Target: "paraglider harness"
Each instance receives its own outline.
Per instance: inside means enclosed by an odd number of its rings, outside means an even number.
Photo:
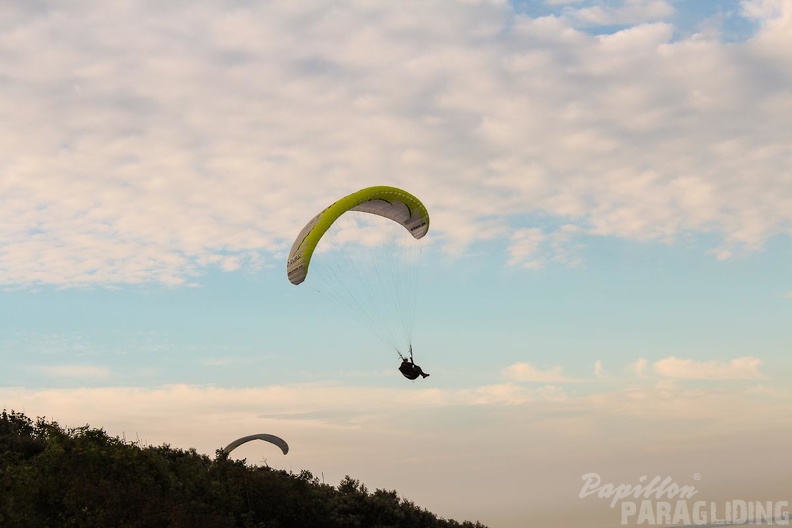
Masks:
[[[397,352],[402,361],[399,370],[403,376],[410,380],[414,380],[418,378],[418,376],[426,377],[430,375],[423,372],[420,366],[416,365],[413,360],[412,347],[410,343],[409,350],[409,360],[397,350]]]

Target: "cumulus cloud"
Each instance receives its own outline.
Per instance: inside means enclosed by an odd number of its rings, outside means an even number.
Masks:
[[[792,132],[787,115],[792,103],[789,87],[789,0],[743,2],[743,15],[762,21],[756,36],[747,42],[727,45],[704,37],[673,40],[674,28],[665,21],[672,4],[660,1],[566,4],[567,15],[535,18],[515,12],[508,3],[481,1],[455,3],[299,5],[286,1],[195,5],[177,2],[158,10],[145,3],[117,4],[87,1],[44,11],[20,2],[8,5],[0,25],[0,51],[6,64],[0,95],[4,126],[0,136],[0,281],[7,285],[51,284],[68,285],[137,283],[192,284],[209,266],[224,270],[255,269],[281,261],[292,237],[312,215],[346,192],[381,182],[406,187],[424,200],[432,213],[432,243],[452,253],[489,239],[506,243],[513,265],[575,264],[574,239],[580,236],[611,236],[634,240],[673,240],[686,233],[715,234],[722,258],[759,249],[769,237],[790,235],[792,200],[788,152]],[[627,24],[623,32],[591,36],[575,26],[585,19],[594,24]],[[537,215],[568,227],[558,231],[530,225]]]

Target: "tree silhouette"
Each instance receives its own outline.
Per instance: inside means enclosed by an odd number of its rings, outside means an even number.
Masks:
[[[34,421],[21,413],[4,410],[0,416],[0,526],[17,528],[60,527],[105,528],[110,526],[128,528],[194,527],[219,528],[353,528],[444,528],[449,527],[486,528],[483,524],[443,519],[399,496],[396,491],[377,489],[372,493],[359,481],[347,475],[336,487],[323,483],[307,470],[295,473],[233,461],[220,448],[213,459],[192,449],[184,450],[165,445],[154,447],[109,436],[104,430],[87,426],[64,429],[56,422],[40,418]]]

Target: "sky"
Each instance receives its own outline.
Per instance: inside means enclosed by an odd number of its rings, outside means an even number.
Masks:
[[[130,440],[213,453],[240,435],[276,433],[292,447],[285,457],[273,446],[247,444],[235,453],[242,459],[296,472],[306,469],[335,485],[347,474],[373,488],[390,489],[445,518],[478,520],[492,527],[621,525],[624,503],[584,493],[585,475],[596,473],[604,483],[631,485],[659,476],[696,489],[702,501],[792,501],[788,443],[792,429],[792,124],[792,0],[602,0],[369,2],[217,1],[12,1],[0,7],[0,407],[74,427],[89,424]],[[421,243],[413,340],[416,360],[432,376],[411,383],[397,374],[398,358],[349,311],[310,287],[294,286],[285,277],[286,258],[295,236],[312,216],[342,196],[371,185],[400,186],[421,199],[431,214],[431,229]]]

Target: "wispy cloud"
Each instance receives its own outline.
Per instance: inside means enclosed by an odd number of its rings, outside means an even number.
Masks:
[[[552,383],[567,383],[585,381],[577,378],[572,378],[564,375],[563,370],[560,366],[556,366],[543,370],[524,362],[519,362],[506,367],[503,371],[504,377],[511,380],[525,382]]]
[[[608,2],[599,0],[592,2],[583,2],[581,6],[571,6],[564,10],[564,15],[579,24],[591,26],[619,25],[638,24],[667,19],[676,12],[671,2],[660,0],[632,0],[620,2]]]
[[[783,18],[784,12],[789,9],[790,0],[744,0],[740,3],[743,16],[749,18],[763,20],[775,20],[779,18]],[[791,16],[787,11],[787,17]]]
[[[679,358],[672,356],[651,363],[643,357],[623,368],[628,377],[621,377],[622,382],[634,377],[649,378],[651,373],[656,377],[680,380],[757,380],[765,377],[759,369],[763,362],[760,358],[748,356],[725,361],[714,360],[706,361]],[[543,370],[524,362],[515,363],[503,369],[503,376],[511,381],[546,383],[582,383],[607,378],[601,361],[597,360],[594,365],[592,378],[576,378],[566,376],[559,365]],[[607,377],[613,382],[620,379]]]
[[[629,373],[633,375],[641,377],[645,376],[648,368],[648,361],[642,357],[635,362],[627,366],[625,370]]]
[[[541,267],[543,262],[533,256],[538,252],[541,244],[546,240],[546,236],[541,229],[535,228],[528,228],[515,231],[512,235],[512,242],[510,248],[511,256],[509,260],[509,265],[515,265],[519,263],[522,267],[530,268]]]
[[[675,380],[758,380],[766,377],[759,371],[763,361],[759,358],[748,356],[727,360],[712,360],[706,361],[680,358],[671,356],[650,363],[647,359],[642,358],[627,366],[624,370],[631,376],[651,379],[652,375]]]
[[[212,357],[199,360],[201,365],[211,367],[219,367],[251,363],[255,360],[248,358],[218,357]],[[259,356],[255,359],[258,360],[274,356]]]
[[[721,361],[698,361],[671,357],[655,362],[652,366],[654,372],[662,376],[678,379],[739,380],[758,379],[763,377],[759,370],[762,360],[757,357],[747,357],[737,358],[727,362]]]
[[[554,409],[556,419],[565,421],[565,409],[576,412],[583,406],[609,413],[640,412],[648,417],[671,399],[697,402],[721,400],[720,404],[710,408],[695,406],[688,410],[689,415],[728,416],[730,402],[742,401],[739,406],[750,406],[752,398],[766,398],[769,406],[792,405],[792,395],[788,389],[759,385],[737,390],[730,388],[681,388],[667,382],[644,388],[628,387],[603,389],[587,395],[573,396],[554,386],[533,388],[507,383],[460,389],[402,389],[373,386],[353,387],[324,383],[239,388],[227,388],[208,386],[176,385],[146,388],[120,387],[33,390],[29,389],[0,388],[3,404],[9,408],[29,408],[33,412],[46,412],[49,416],[68,415],[79,421],[87,420],[114,423],[144,418],[159,428],[177,416],[184,423],[247,420],[257,423],[263,420],[272,426],[289,427],[279,421],[310,423],[317,427],[357,427],[364,421],[376,428],[394,420],[394,425],[406,415],[432,409],[447,409],[452,412],[460,407],[517,405],[546,419],[541,407],[548,402],[564,403]],[[762,416],[743,418],[757,423]],[[360,420],[349,420],[352,415],[359,416]],[[771,415],[773,410],[769,408],[762,412]]]
[[[43,366],[30,367],[44,375],[52,378],[79,379],[106,380],[112,377],[112,371],[107,367],[87,365],[49,365]]]
[[[595,363],[594,368],[594,373],[595,377],[600,378],[604,377],[606,375],[603,369],[602,362],[601,360],[597,360]]]
[[[570,266],[579,263],[579,259],[575,256],[574,246],[575,237],[581,230],[578,226],[570,225],[564,225],[554,231],[547,234],[540,228],[524,228],[516,229],[512,234],[509,249],[510,257],[507,264],[527,268],[540,268],[553,263],[562,263]]]

